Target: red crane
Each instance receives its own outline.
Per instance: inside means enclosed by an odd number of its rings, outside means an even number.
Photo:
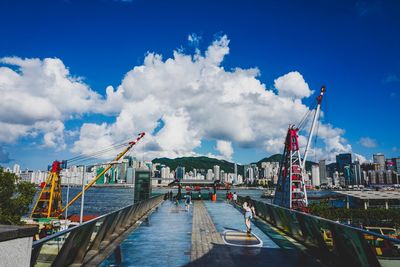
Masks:
[[[319,115],[321,102],[326,89],[323,85],[317,98],[317,104],[308,139],[307,145],[303,157],[301,156],[300,151],[298,137],[299,128],[294,125],[290,125],[286,136],[284,150],[276,189],[273,203],[288,208],[304,211],[308,211],[308,202],[305,182],[306,170],[305,166],[308,153],[318,117]]]

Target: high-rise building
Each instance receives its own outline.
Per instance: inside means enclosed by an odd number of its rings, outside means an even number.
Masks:
[[[234,167],[234,175],[233,184],[237,184],[238,182],[238,178],[237,174],[238,176],[237,171],[237,165],[235,162]]]
[[[352,157],[351,153],[344,153],[337,155],[336,158],[337,171],[340,173],[344,173],[344,168],[347,164],[349,167],[352,163]]]
[[[180,166],[176,168],[176,179],[181,180],[183,180],[185,175],[185,167],[182,167]]]
[[[396,165],[395,158],[391,159],[386,159],[385,162],[385,169],[388,170],[395,171]]]
[[[213,171],[210,169],[208,169],[206,175],[206,180],[213,180],[213,175],[214,177]]]
[[[343,176],[344,174],[345,184],[348,185],[353,185],[353,179],[351,171],[351,165],[344,165]]]
[[[311,173],[312,179],[312,185],[315,186],[320,186],[320,166],[318,165],[312,165]]]
[[[362,177],[362,175],[360,163],[359,161],[355,161],[352,167],[353,167],[352,173],[354,178],[353,181],[355,185],[359,185],[363,184]]]
[[[320,160],[319,163],[319,174],[320,184],[327,184],[327,173],[325,160]]]
[[[334,171],[332,176],[333,178],[332,177],[332,182],[335,186],[339,186],[340,184],[339,173],[336,171]]]
[[[400,157],[396,158],[393,159],[393,160],[395,163],[395,170],[399,175],[400,173]]]
[[[378,167],[378,170],[382,170],[381,171],[385,170],[385,158],[383,154],[382,153],[378,153],[373,155],[373,159],[374,165],[375,163]]]
[[[20,165],[16,164],[14,164],[13,169],[13,173],[15,174],[19,174],[21,172],[20,169]]]
[[[213,165],[214,179],[215,181],[220,180],[221,180],[220,173],[220,166],[216,165],[214,167]]]

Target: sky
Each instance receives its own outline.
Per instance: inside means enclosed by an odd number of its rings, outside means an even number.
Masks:
[[[309,159],[332,161],[337,153],[352,152],[360,161],[370,160],[373,153],[384,153],[386,157],[398,157],[400,153],[399,131],[400,83],[400,3],[396,1],[226,1],[118,0],[68,1],[5,1],[0,2],[0,165],[9,166],[18,163],[22,168],[44,169],[54,160],[69,159],[81,153],[90,153],[120,142],[135,138],[137,133],[145,131],[147,135],[131,154],[147,160],[157,157],[172,157],[205,155],[247,164],[282,151],[288,125],[298,123],[313,106],[322,84],[326,85],[327,91],[322,103],[322,113]],[[310,119],[300,136],[301,147],[305,146]]]

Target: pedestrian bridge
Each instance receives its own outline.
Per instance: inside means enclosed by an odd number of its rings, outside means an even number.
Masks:
[[[256,237],[249,237],[246,241],[246,235],[241,233],[245,228],[240,203],[243,199],[239,197],[239,206],[221,201],[194,201],[190,210],[186,211],[183,203],[176,205],[162,196],[158,196],[106,215],[33,243],[31,266],[179,266],[357,266],[400,266],[400,242],[397,240],[306,214],[273,205],[255,201],[257,217],[252,223],[252,231]],[[258,243],[258,239],[263,245],[250,245]]]

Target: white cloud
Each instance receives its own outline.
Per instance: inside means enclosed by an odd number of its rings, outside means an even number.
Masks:
[[[229,53],[229,40],[226,35],[216,40],[203,52],[197,50],[192,54],[185,54],[181,51],[174,51],[173,57],[165,59],[157,53],[147,53],[143,63],[126,73],[120,85],[115,88],[108,86],[104,97],[93,91],[79,78],[73,77],[61,60],[55,58],[37,59],[23,59],[16,57],[0,58],[0,93],[5,101],[0,107],[0,142],[15,142],[18,138],[43,136],[43,146],[62,149],[66,146],[64,137],[73,138],[79,132],[71,150],[75,153],[90,153],[124,140],[135,138],[137,133],[144,131],[148,134],[139,144],[136,149],[148,159],[161,156],[170,157],[197,155],[194,151],[201,146],[202,140],[217,140],[216,148],[224,158],[231,159],[234,154],[232,143],[243,148],[262,148],[268,153],[281,153],[288,125],[299,122],[309,109],[302,103],[302,99],[311,95],[311,90],[301,74],[295,71],[277,78],[274,85],[278,93],[267,87],[257,79],[261,72],[256,68],[245,69],[237,68],[226,70],[222,65],[223,60]],[[318,130],[325,146],[314,150],[321,157],[328,158],[337,153],[351,151],[351,147],[343,137],[345,131],[328,124],[321,124]],[[115,116],[115,123],[84,123],[78,132],[65,129],[64,122],[78,117],[86,113],[100,113]],[[163,127],[155,131],[161,119]],[[302,146],[305,146],[305,137],[301,135]]]
[[[310,96],[312,92],[302,76],[299,72],[295,71],[293,71],[280,77],[274,81],[274,85],[275,87],[278,91],[279,95],[283,97],[294,97],[299,98],[308,97]]]
[[[228,141],[221,140],[217,140],[216,144],[216,148],[220,153],[226,160],[230,160],[232,159],[233,151],[232,143]]]
[[[291,72],[274,80],[278,95],[258,80],[260,73],[257,68],[224,70],[222,62],[229,53],[229,40],[225,35],[213,42],[203,54],[199,51],[189,55],[175,51],[172,58],[163,59],[161,55],[150,53],[146,55],[143,65],[137,66],[130,70],[116,89],[108,86],[106,100],[101,110],[117,114],[116,123],[106,124],[88,124],[82,127],[79,140],[74,144],[74,152],[83,151],[89,147],[101,147],[97,142],[105,139],[109,143],[125,139],[143,130],[148,133],[137,150],[141,151],[146,150],[145,155],[149,158],[160,156],[174,157],[178,156],[197,155],[193,151],[200,146],[202,140],[217,140],[217,149],[226,159],[233,156],[232,142],[240,147],[255,148],[262,148],[269,153],[281,153],[288,125],[299,122],[309,109],[302,102],[302,98],[307,97],[312,93],[300,72]],[[351,151],[351,147],[343,137],[344,130],[323,123],[319,128],[325,146],[320,149],[320,155],[325,158],[335,153]],[[163,128],[151,136],[160,119],[164,122]],[[87,134],[89,130],[96,133],[95,137]],[[301,141],[305,142],[305,138],[301,136]]]
[[[95,103],[100,101],[100,96],[83,83],[81,79],[71,76],[68,70],[60,59],[55,58],[37,59],[24,59],[17,57],[6,57],[0,59],[0,93],[2,97],[2,103],[0,107],[0,142],[14,142],[19,138],[25,136],[43,134],[43,146],[56,147],[62,149],[65,147],[64,138],[64,128],[63,121],[74,117],[89,111],[95,111]]]
[[[356,153],[355,152],[353,156],[354,160],[355,160],[359,161],[361,164],[365,162],[368,162],[368,160],[362,155]]]
[[[196,34],[197,33],[193,33],[189,35],[188,36],[189,45],[190,44],[193,46],[197,47],[199,44],[201,40],[201,37]]]
[[[375,140],[371,138],[367,137],[361,137],[359,141],[359,142],[363,147],[370,148],[375,148],[377,145]]]

